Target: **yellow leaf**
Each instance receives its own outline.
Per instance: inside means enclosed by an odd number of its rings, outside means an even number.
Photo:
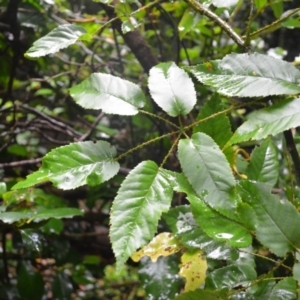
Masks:
[[[153,263],[154,262],[155,262],[159,256],[168,256],[179,251],[181,249],[178,242],[173,236],[171,233],[166,232],[158,234],[156,237],[155,236],[149,244],[145,246],[140,250],[134,253],[131,257],[133,261],[138,262],[141,258],[145,256],[149,256]]]
[[[192,291],[201,286],[204,282],[206,277],[207,263],[202,251],[200,250],[196,250],[198,251],[188,251],[183,254],[181,258],[182,265],[179,274],[180,276],[185,277],[186,281],[185,288],[185,292],[190,291]]]

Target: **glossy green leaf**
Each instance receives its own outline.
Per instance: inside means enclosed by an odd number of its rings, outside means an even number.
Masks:
[[[27,212],[1,212],[0,215],[0,219],[3,223],[10,224],[21,221],[25,221],[25,220],[29,219],[32,214]]]
[[[39,170],[33,173],[28,175],[26,178],[26,180],[18,182],[17,184],[12,187],[12,190],[21,189],[27,188],[32,186],[38,184],[48,181],[49,181],[49,170],[48,170],[41,168]]]
[[[265,138],[269,135],[275,135],[286,130],[300,125],[300,120],[299,116],[300,110],[300,98],[295,99],[287,99],[268,107],[252,113],[248,119],[238,128],[228,143],[228,144],[234,144],[250,140],[260,140]]]
[[[61,207],[63,208],[48,209],[44,209],[39,211],[30,218],[31,222],[32,221],[38,222],[43,220],[47,220],[51,218],[59,219],[66,218],[71,218],[75,216],[82,216],[83,214],[84,213],[80,210],[76,208],[66,207]]]
[[[44,295],[45,290],[44,286],[44,282],[41,274],[33,270],[32,266],[28,262],[22,261],[20,265],[17,276],[17,284],[18,290],[20,295],[25,296],[26,296],[26,299],[39,300],[41,300],[43,295]]]
[[[202,299],[209,300],[220,300],[222,299],[220,296],[218,291],[211,291],[198,289],[198,290],[183,293],[176,297],[175,300],[198,300]]]
[[[255,148],[252,152],[250,162],[248,166],[245,171],[245,175],[247,175],[248,179],[260,182],[263,182],[273,187],[276,183],[278,179],[279,173],[279,168],[278,155],[277,150],[274,144],[270,138],[264,140],[260,146]]]
[[[111,222],[110,235],[112,246],[117,262],[117,268],[118,270],[137,249],[143,246],[152,239],[157,229],[158,222],[162,213],[169,209],[173,194],[173,190],[165,171],[161,169],[152,161],[144,161],[134,168],[129,174],[123,182],[113,203],[110,221]]]
[[[178,28],[180,39],[181,39],[191,30],[196,26],[200,19],[200,15],[194,10],[190,8],[187,8],[184,13],[179,23]]]
[[[134,115],[138,113],[138,109],[143,107],[145,105],[146,101],[144,94],[138,85],[128,81],[112,75],[99,73],[92,73],[89,77],[79,84],[70,89],[70,94],[77,104],[87,109],[100,109],[104,112],[109,114],[130,115]]]
[[[151,299],[161,300],[172,299],[178,294],[182,285],[182,281],[178,275],[179,270],[178,267],[178,260],[176,256],[170,256],[166,257],[159,257],[158,260],[154,263],[149,259],[145,257],[140,263],[139,276],[142,285],[145,290],[147,296]]]
[[[207,258],[223,260],[229,259],[233,260],[237,259],[239,255],[237,250],[227,245],[226,243],[217,241],[208,236],[197,224],[192,214],[191,210],[189,206],[179,206],[169,210],[163,217],[166,222],[171,229],[174,235],[179,239],[181,244],[191,250],[194,249],[201,249],[205,254]]]
[[[212,138],[203,133],[194,133],[191,139],[184,139],[180,140],[178,148],[178,155],[183,172],[199,197],[206,202],[209,206],[225,215],[233,217],[233,209],[236,207],[237,203],[235,195],[235,181],[229,165],[224,155]]]
[[[93,186],[98,185],[103,182],[108,180],[117,174],[119,167],[119,163],[113,160],[116,155],[116,149],[104,141],[99,141],[95,143],[89,141],[70,144],[54,149],[45,156],[42,161],[42,167],[35,173],[42,174],[47,174],[44,179],[49,180],[57,187],[61,189],[73,189],[86,184]],[[15,189],[24,188],[41,182],[40,177],[36,178],[34,174],[28,176],[26,180],[18,183],[12,188]]]
[[[191,79],[184,70],[180,69],[175,63],[171,62],[161,63],[154,67],[150,70],[149,79],[149,87],[150,93],[154,101],[168,114],[173,117],[180,115],[185,115],[189,113],[195,105],[197,100],[194,85]]]
[[[241,224],[234,221],[222,215],[215,211],[207,205],[200,199],[191,195],[187,195],[188,200],[190,201],[193,214],[196,221],[200,228],[204,231],[212,238],[216,240],[225,242],[229,245],[235,247],[242,248],[250,246],[252,242],[252,238],[251,234],[248,229]]]
[[[270,296],[270,299],[275,300],[293,300],[297,299],[297,285],[295,279],[291,278],[292,277],[288,277],[283,279],[275,285]]]
[[[251,266],[245,264],[239,263],[241,264],[234,264],[215,270],[208,274],[206,278],[206,282],[205,287],[206,289],[211,290],[226,288],[231,288],[242,285],[243,286],[248,284],[252,281],[256,279],[257,275],[255,269]]]
[[[285,200],[281,200],[270,192],[271,187],[264,184],[247,181],[243,181],[238,185],[238,189],[243,200],[247,203],[254,209],[257,219],[255,223],[257,239],[265,246],[269,248],[272,252],[279,256],[285,256],[288,251],[292,251],[300,247],[300,231],[298,230],[300,227],[300,215],[296,208],[289,202]]]
[[[258,53],[252,54],[230,54],[226,56],[221,60],[212,61],[193,67],[187,67],[185,68],[194,74],[197,79],[206,85],[211,86],[219,93],[229,96],[248,97],[263,97],[273,95],[290,95],[300,93],[300,71],[291,64],[282,60]]]
[[[34,58],[51,54],[58,52],[59,50],[67,47],[73,44],[77,41],[79,37],[88,32],[82,27],[72,24],[63,24],[54,29],[50,33],[33,43],[33,46],[24,54],[28,58]]]

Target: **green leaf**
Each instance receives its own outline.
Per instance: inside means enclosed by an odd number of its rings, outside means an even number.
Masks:
[[[199,289],[197,290],[184,293],[183,293],[176,297],[175,300],[198,300],[202,299],[209,300],[219,300],[223,298],[220,298],[219,293],[218,291],[213,291],[201,290]]]
[[[1,198],[3,194],[6,193],[7,189],[6,187],[6,183],[4,182],[0,182],[0,196]]]
[[[165,171],[161,169],[152,161],[144,161],[134,168],[129,174],[123,182],[113,203],[110,221],[111,221],[110,236],[114,253],[117,260],[117,269],[120,270],[120,268],[133,253],[139,248],[143,246],[152,239],[157,229],[158,222],[162,213],[169,209],[173,194],[173,190]]]
[[[273,1],[273,3],[271,3],[271,7],[273,11],[275,17],[278,19],[281,17],[284,11],[284,9],[283,2],[281,1]]]
[[[70,94],[74,99],[77,104],[87,109],[101,109],[106,113],[110,114],[129,115],[134,115],[138,113],[138,109],[144,106],[146,102],[145,96],[140,87],[133,83],[115,76],[99,73],[92,73],[89,77],[79,84],[70,89]]]
[[[198,132],[202,132],[208,135],[218,144],[220,148],[223,148],[226,143],[228,142],[232,135],[231,126],[228,118],[225,114],[221,114],[200,123],[193,128],[194,133]],[[211,99],[207,101],[199,114],[196,121],[207,118],[220,111],[225,110],[218,95],[213,95]]]
[[[199,197],[214,209],[225,215],[233,217],[233,209],[235,209],[237,204],[235,193],[235,181],[229,165],[224,155],[218,146],[210,137],[203,133],[194,133],[191,139],[184,139],[180,140],[178,148],[178,154],[183,172]]]
[[[181,39],[190,31],[197,25],[200,20],[200,15],[194,10],[188,7],[185,11],[179,23],[178,28],[180,39]]]
[[[217,212],[212,209],[202,201],[198,198],[191,195],[187,195],[188,200],[190,201],[193,214],[196,221],[200,228],[204,231],[212,238],[216,240],[225,242],[229,245],[235,247],[242,248],[250,246],[252,242],[252,238],[251,234],[247,228],[240,224],[226,217],[221,215]]]
[[[264,140],[260,146],[255,148],[252,153],[250,163],[245,171],[245,175],[247,175],[248,179],[260,182],[263,182],[273,187],[276,183],[278,179],[279,173],[279,168],[278,155],[277,150],[274,144],[270,138]]]
[[[63,221],[60,219],[51,218],[45,225],[41,228],[44,233],[49,234],[60,234],[62,231],[64,227]]]
[[[275,135],[286,130],[300,125],[300,120],[299,116],[300,110],[300,98],[295,99],[287,99],[268,107],[252,113],[246,122],[243,123],[236,131],[228,143],[228,145],[239,143],[244,141],[253,140],[260,140],[265,138],[269,135]]]
[[[249,97],[263,97],[273,95],[290,95],[300,93],[300,71],[290,63],[265,55],[255,53],[253,54],[230,54],[226,56],[221,60],[217,60],[209,62],[193,67],[184,68],[193,73],[198,80],[209,86],[212,86],[217,92],[228,96]]]
[[[293,278],[299,282],[300,282],[300,263],[298,262],[294,264],[293,269]]]
[[[63,24],[54,29],[50,33],[36,41],[33,45],[24,55],[28,58],[33,58],[55,53],[59,51],[60,49],[65,48],[75,43],[81,35],[87,33],[83,27],[71,24]]]
[[[62,208],[48,209],[44,209],[39,211],[30,218],[31,221],[35,221],[38,222],[43,220],[47,220],[51,218],[59,219],[66,218],[71,218],[75,216],[82,216],[83,214],[83,212],[76,208],[64,207]]]
[[[293,300],[297,299],[297,285],[295,279],[294,279],[290,277],[286,277],[275,285],[270,296],[270,299],[275,300]]]
[[[71,297],[72,292],[74,291],[73,288],[72,282],[69,276],[64,272],[57,272],[57,274],[52,283],[52,287],[53,297],[56,299],[70,299]]]
[[[268,0],[254,0],[254,3],[257,9],[259,10],[266,6],[268,2]]]
[[[243,200],[247,203],[254,209],[257,219],[255,223],[256,231],[256,237],[263,245],[267,247],[278,256],[285,256],[287,252],[292,251],[300,247],[300,231],[298,230],[300,227],[300,215],[296,208],[289,202],[284,200],[280,200],[277,196],[271,194],[270,186],[260,183],[256,183],[248,181],[243,181],[238,185],[238,189]]]
[[[178,261],[176,256],[170,256],[166,257],[159,257],[155,263],[151,262],[151,260],[147,258],[143,258],[140,264],[139,275],[140,280],[142,285],[146,292],[147,296],[150,299],[162,300],[169,299],[174,299],[175,295],[179,293],[181,286],[181,281],[178,275]]]
[[[33,267],[29,263],[22,261],[18,271],[17,278],[17,284],[18,290],[20,295],[25,296],[26,296],[25,299],[40,300],[44,294],[45,290],[44,286],[44,282],[41,274],[33,270]]]
[[[181,244],[191,250],[194,249],[201,249],[205,254],[207,258],[223,260],[229,259],[236,260],[239,256],[238,252],[235,248],[229,247],[226,243],[222,242],[216,241],[211,238],[201,229],[200,229],[195,220],[189,206],[179,206],[169,210],[163,217],[166,222],[171,229],[176,238],[180,240]]]
[[[24,221],[31,217],[32,213],[24,212],[1,212],[0,215],[0,219],[3,223],[10,224],[21,221]]]
[[[185,115],[189,113],[197,102],[196,93],[194,88],[194,84],[185,71],[179,68],[175,63],[171,62],[161,63],[154,67],[150,70],[149,79],[149,87],[150,93],[154,101],[168,114],[173,117],[180,115]]]
[[[245,264],[239,263],[241,264],[234,264],[215,270],[208,274],[206,278],[206,282],[205,287],[206,289],[211,290],[226,288],[231,288],[242,285],[243,286],[247,285],[250,282],[256,279],[257,275],[255,269],[251,266]]]
[[[98,185],[103,182],[108,180],[118,173],[119,167],[119,163],[113,160],[116,155],[116,149],[104,141],[99,141],[95,143],[89,141],[85,142],[80,142],[57,148],[48,153],[42,160],[42,166],[39,171],[35,172],[40,176],[34,174],[27,176],[27,180],[17,183],[12,189],[18,189],[28,187],[46,180],[50,180],[56,187],[66,190],[67,189],[73,189],[86,184],[93,186]],[[43,177],[39,174],[48,174]]]

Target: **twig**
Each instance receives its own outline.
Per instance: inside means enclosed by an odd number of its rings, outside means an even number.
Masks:
[[[92,133],[95,128],[102,118],[103,118],[104,114],[102,111],[97,117],[93,123],[90,129],[77,140],[78,141],[83,141],[89,137]]]
[[[294,168],[296,175],[298,183],[299,185],[300,183],[300,159],[299,154],[296,147],[292,132],[291,130],[286,130],[288,131],[284,131],[284,136],[286,143],[287,148],[292,159],[293,160]]]
[[[26,160],[12,162],[6,163],[4,163],[0,164],[0,168],[4,168],[17,167],[27,165],[33,164],[37,164],[41,162],[42,158],[38,158],[34,159]]]
[[[205,7],[195,0],[186,0],[187,3],[196,11],[212,20],[220,26],[236,44],[248,51],[249,50],[246,46],[244,41],[230,26],[217,15]]]

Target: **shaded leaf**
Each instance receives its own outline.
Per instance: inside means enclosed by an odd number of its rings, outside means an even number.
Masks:
[[[270,299],[275,300],[293,300],[297,299],[297,285],[295,279],[294,279],[290,277],[286,277],[276,284],[272,291],[271,296],[270,294]]]
[[[206,278],[205,288],[212,290],[226,288],[231,288],[242,285],[243,286],[248,284],[252,281],[256,279],[257,275],[255,269],[247,264],[234,264],[215,270],[208,274]]]
[[[178,28],[180,39],[181,39],[191,30],[195,27],[200,20],[200,15],[194,10],[190,8],[187,8],[184,13],[179,23]]]
[[[3,194],[7,191],[6,184],[5,182],[0,182],[0,196],[1,198]]]
[[[300,71],[291,64],[282,60],[258,53],[250,54],[237,54],[233,53],[226,56],[221,60],[211,61],[198,66],[185,68],[195,75],[197,79],[205,84],[213,87],[217,92],[228,96],[249,97],[263,97],[273,95],[287,95],[298,94],[300,91]]]
[[[246,176],[247,175],[248,179],[260,182],[263,182],[273,187],[276,183],[278,179],[279,173],[279,168],[278,155],[277,150],[274,144],[270,138],[268,138],[258,147],[254,149],[251,155],[251,159],[249,164],[245,171]]]
[[[196,289],[202,285],[204,283],[206,275],[207,267],[207,263],[206,259],[201,250],[195,250],[193,251],[187,251],[182,255],[181,260],[182,265],[181,266],[180,270],[179,275],[185,278],[186,279],[185,290],[186,291],[192,291]]]
[[[99,141],[95,143],[88,141],[86,142],[80,142],[71,144],[54,149],[45,156],[42,161],[42,167],[36,172],[31,175],[27,176],[26,180],[16,184],[12,189],[18,189],[27,187],[41,182],[40,178],[51,181],[57,187],[63,189],[73,189],[86,184],[93,186],[98,185],[103,182],[108,180],[118,173],[119,165],[114,159],[116,155],[116,150],[107,142],[103,141]],[[34,175],[37,174],[47,174],[44,178]]]
[[[146,256],[150,257],[150,258],[152,262],[156,262],[159,256],[168,256],[181,250],[180,246],[177,241],[171,233],[168,232],[164,232],[159,234],[152,239],[150,243],[145,246],[140,250],[134,253],[131,257],[133,261],[138,262],[142,257]]]
[[[159,300],[174,299],[175,295],[179,293],[181,286],[181,280],[178,274],[179,271],[178,266],[178,261],[176,256],[169,256],[167,257],[159,257],[155,263],[151,262],[151,260],[146,257],[143,258],[140,263],[139,276],[142,285],[145,290],[147,295],[149,299],[155,299]]]
[[[300,125],[300,120],[299,116],[300,110],[300,98],[295,99],[287,99],[268,107],[252,113],[246,122],[243,123],[236,131],[228,143],[228,144],[234,144],[250,140],[260,140],[265,138],[269,135],[275,135],[286,130]]]
[[[18,290],[20,295],[25,296],[26,294],[26,299],[39,300],[41,300],[45,290],[44,287],[44,282],[41,274],[33,270],[32,266],[28,263],[24,261],[22,261],[18,271],[17,278],[17,284]]]
[[[138,109],[144,106],[146,102],[144,94],[138,85],[128,81],[112,75],[99,73],[92,73],[89,77],[79,84],[70,89],[70,94],[77,104],[87,109],[102,109],[102,111],[109,114],[130,115],[134,115],[138,113]]]
[[[112,246],[117,262],[117,269],[119,269],[134,252],[139,248],[143,246],[152,239],[157,229],[158,221],[163,213],[169,209],[173,194],[173,189],[164,170],[159,168],[153,161],[144,161],[134,168],[129,174],[123,182],[113,203],[110,221],[111,222],[110,235]]]
[[[59,51],[60,49],[65,48],[75,43],[81,35],[87,33],[83,27],[72,24],[63,24],[52,30],[50,33],[34,42],[33,45],[24,55],[28,58],[33,58],[55,53]]]
[[[23,212],[1,212],[0,215],[0,220],[4,223],[11,224],[16,222],[23,221],[27,220],[32,214],[33,213]]]
[[[235,193],[235,181],[229,165],[224,155],[218,146],[210,137],[203,133],[195,133],[190,140],[184,139],[180,140],[178,148],[178,155],[183,172],[199,197],[206,202],[209,206],[225,215],[233,217],[233,210],[237,204]]]
[[[200,229],[195,220],[189,206],[179,206],[169,210],[163,217],[166,222],[171,229],[175,237],[179,239],[181,244],[191,250],[196,249],[201,249],[205,254],[207,258],[224,260],[229,259],[236,260],[239,256],[238,252],[235,248],[229,247],[226,243],[222,242],[216,241],[208,236],[202,229]]]
[[[256,231],[256,237],[263,245],[267,247],[278,256],[285,256],[287,252],[300,247],[300,233],[298,229],[300,228],[300,218],[299,213],[295,207],[288,201],[282,201],[275,195],[271,194],[270,187],[261,183],[256,183],[247,181],[243,181],[238,185],[238,189],[243,200],[247,203],[254,209],[257,219],[255,223]]]
[[[293,278],[299,282],[300,282],[300,263],[298,262],[294,264],[293,269]]]
[[[52,284],[52,289],[53,297],[55,297],[55,299],[70,299],[73,291],[73,286],[71,281],[69,277],[66,273],[62,272],[57,272],[56,276],[53,281]]]
[[[192,81],[184,70],[180,69],[175,63],[171,62],[161,63],[154,67],[150,70],[149,79],[149,89],[152,97],[155,102],[168,114],[173,117],[180,115],[185,115],[189,113],[195,105],[197,100],[193,82]]]
[[[193,128],[194,133],[198,132],[202,132],[210,136],[219,146],[221,149],[228,142],[232,135],[231,126],[228,118],[225,114],[221,114],[200,123]],[[216,113],[225,109],[222,104],[219,96],[214,94],[211,99],[207,101],[197,117],[197,121],[198,120],[204,119],[211,116]]]
[[[197,290],[184,293],[183,293],[176,297],[175,300],[198,300],[202,299],[209,300],[220,300],[222,299],[220,295],[219,291],[213,291],[215,292],[205,290],[201,290],[199,289]]]
[[[49,209],[44,209],[39,211],[30,218],[31,222],[32,221],[38,222],[43,220],[47,220],[51,218],[59,219],[66,218],[71,218],[75,216],[83,216],[83,212],[80,210],[76,208],[66,207],[61,208]]]

